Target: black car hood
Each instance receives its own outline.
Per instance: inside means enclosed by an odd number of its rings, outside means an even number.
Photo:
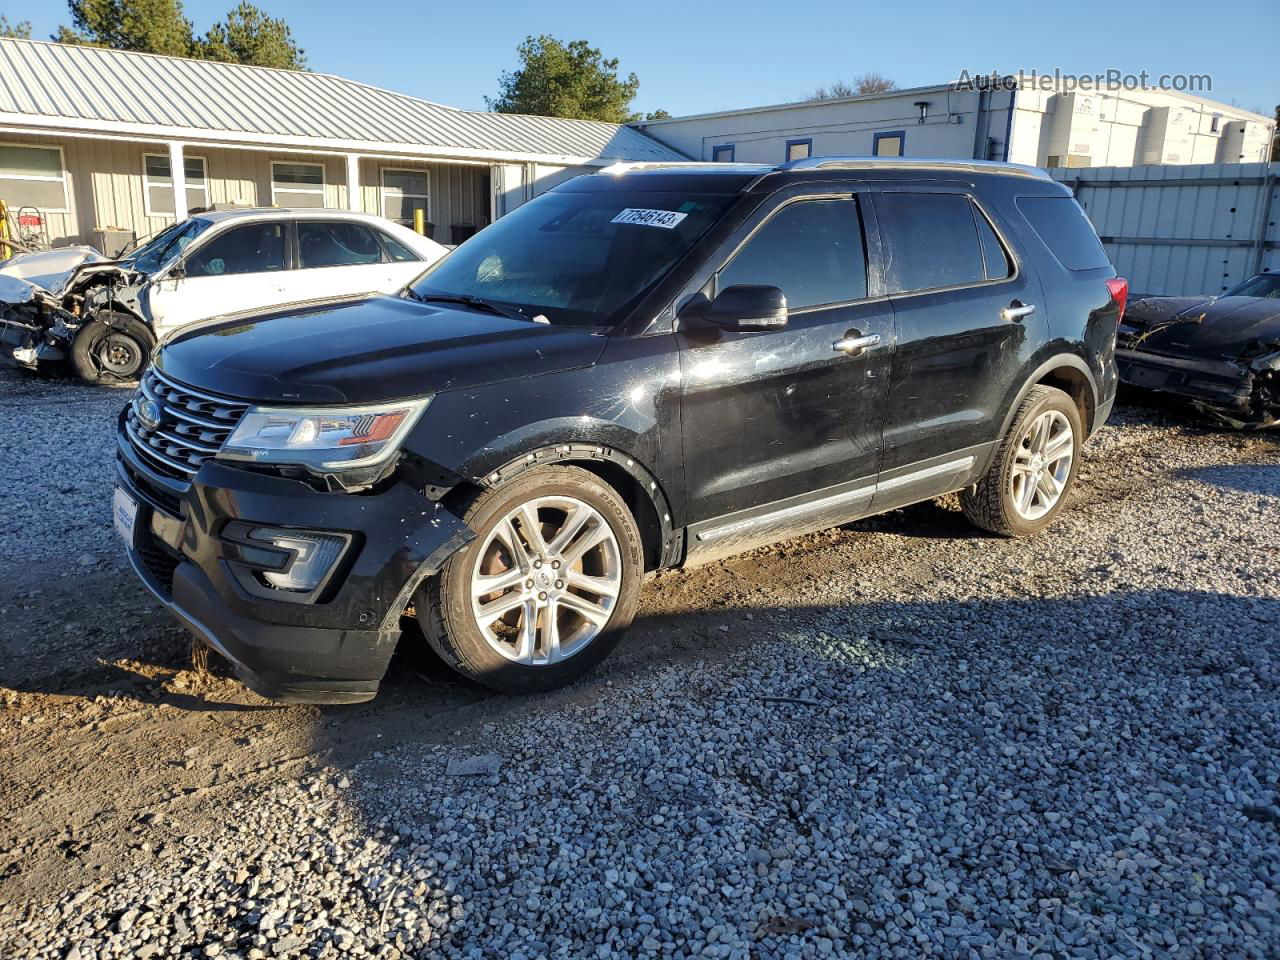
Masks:
[[[1236,358],[1255,344],[1280,341],[1280,300],[1260,297],[1226,297],[1218,299],[1190,298],[1150,298],[1135,302],[1126,314],[1125,322],[1150,331],[1141,335],[1140,348],[1167,354],[1204,358]]]
[[[587,366],[598,360],[607,339],[590,330],[553,326],[380,295],[289,308],[248,318],[231,318],[197,325],[164,342],[154,361],[159,371],[185,384],[224,395],[266,403],[365,403],[416,396]]]

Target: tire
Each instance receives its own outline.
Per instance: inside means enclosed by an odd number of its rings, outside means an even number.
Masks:
[[[985,475],[974,485],[961,492],[961,506],[966,517],[977,526],[1003,536],[1020,537],[1034,535],[1051,524],[1068,500],[1077,475],[1084,433],[1079,409],[1069,395],[1059,389],[1035,385],[1022,401],[1010,427]],[[1063,460],[1063,450],[1071,457],[1068,463]],[[1069,441],[1063,432],[1069,429]]]
[[[481,493],[468,504],[462,516],[478,537],[448,560],[438,574],[421,584],[414,598],[424,635],[443,660],[463,675],[493,689],[514,693],[546,691],[568,684],[593,669],[612,651],[634,618],[644,569],[642,539],[630,510],[617,492],[590,472],[566,465],[532,469],[501,487]],[[529,534],[533,516],[537,519],[536,539]],[[474,578],[493,577],[490,584],[475,583]],[[573,556],[585,543],[600,540]]]
[[[155,337],[144,322],[128,314],[117,312],[101,312],[81,327],[72,343],[71,356],[73,366],[81,379],[90,384],[125,384],[137,381],[150,361],[155,344]]]

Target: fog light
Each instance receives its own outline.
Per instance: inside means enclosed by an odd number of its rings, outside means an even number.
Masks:
[[[255,528],[249,532],[250,539],[270,544],[293,555],[280,571],[260,571],[260,576],[273,588],[294,592],[309,592],[316,589],[326,577],[339,557],[346,542],[345,538],[335,535],[274,528]]]

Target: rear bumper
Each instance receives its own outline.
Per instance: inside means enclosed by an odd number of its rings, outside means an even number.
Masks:
[[[372,495],[321,493],[301,482],[238,469],[211,460],[205,463],[191,483],[181,483],[150,471],[121,434],[118,444],[117,481],[139,505],[129,559],[141,580],[178,620],[230,661],[241,680],[258,694],[277,700],[318,703],[356,702],[374,697],[400,634],[399,619],[416,586],[475,535],[461,520],[402,483]],[[227,536],[228,525],[238,522],[345,534],[350,540],[314,603],[265,587],[249,578],[236,540]],[[173,547],[151,526],[154,515],[180,520],[180,542]]]

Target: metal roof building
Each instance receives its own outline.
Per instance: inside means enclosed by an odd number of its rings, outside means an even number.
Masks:
[[[12,207],[37,206],[53,242],[92,241],[96,231],[110,227],[143,236],[192,209],[217,204],[333,206],[364,210],[411,222],[414,209],[422,209],[444,242],[473,230],[553,184],[588,168],[619,160],[679,160],[682,154],[631,127],[601,122],[465,111],[334,76],[4,37],[0,45],[0,197]]]

